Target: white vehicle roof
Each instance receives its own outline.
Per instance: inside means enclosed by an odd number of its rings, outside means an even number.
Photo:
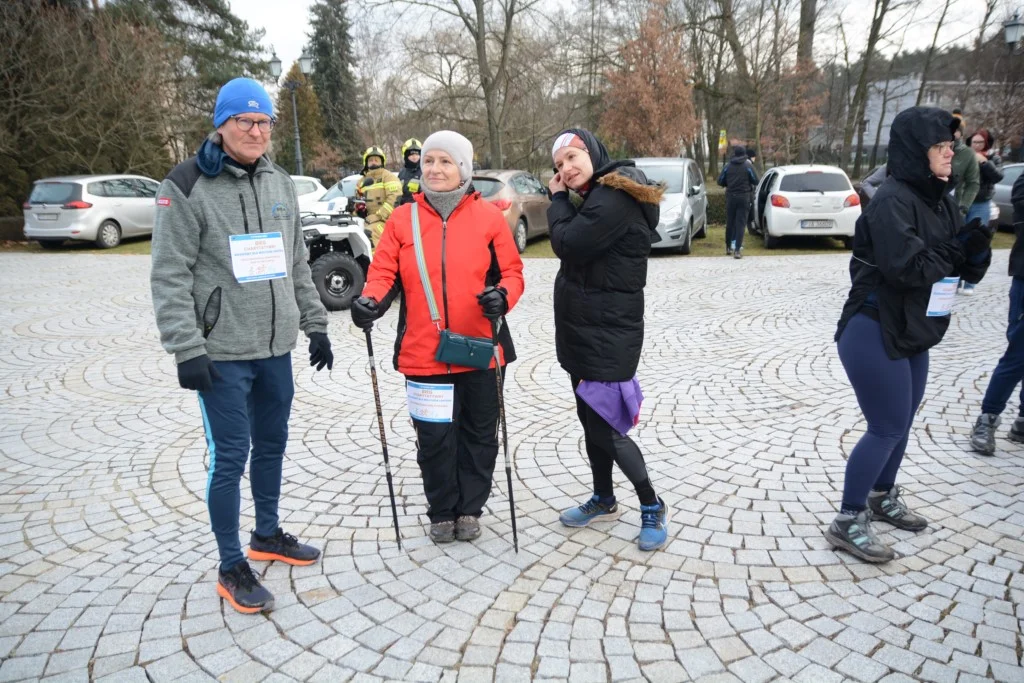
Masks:
[[[310,176],[291,175],[290,178],[297,179],[313,181],[318,183],[322,183],[318,178]]]
[[[833,166],[809,164],[803,165],[793,165],[774,167],[766,170],[787,173],[804,173],[809,172],[832,173],[846,175],[844,171],[837,167]]]

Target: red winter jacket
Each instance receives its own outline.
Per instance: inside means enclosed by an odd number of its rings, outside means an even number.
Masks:
[[[476,296],[491,284],[506,289],[509,311],[517,303],[524,290],[523,265],[502,212],[475,192],[465,196],[445,223],[420,192],[413,196],[419,208],[419,221],[425,257],[442,327],[460,334],[491,339],[491,323],[483,315]],[[407,376],[423,376],[472,371],[471,367],[451,366],[434,360],[440,335],[431,318],[417,265],[412,229],[412,202],[396,208],[387,221],[382,238],[375,251],[362,295],[383,302],[397,283],[403,291],[395,356],[395,369]],[[506,324],[500,333],[502,365],[515,359]]]

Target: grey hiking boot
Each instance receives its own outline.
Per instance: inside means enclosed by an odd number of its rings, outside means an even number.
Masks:
[[[450,520],[430,524],[430,538],[436,543],[449,543],[455,541],[455,521]]]
[[[871,510],[863,510],[855,516],[839,513],[824,534],[825,538],[833,546],[844,550],[863,560],[873,563],[883,563],[891,561],[895,556],[894,551],[879,540],[871,526]]]
[[[1016,443],[1024,443],[1024,416],[1019,416],[1014,422],[1007,434],[1007,439]]]
[[[995,432],[1000,423],[1000,416],[993,414],[983,413],[977,420],[972,432],[970,441],[972,449],[979,454],[986,456],[992,456],[995,452]]]
[[[481,529],[479,521],[475,516],[464,515],[458,517],[455,522],[455,538],[460,541],[470,541],[479,537],[481,533]]]
[[[910,511],[900,497],[901,489],[898,485],[887,492],[870,492],[868,499],[868,507],[872,514],[873,520],[886,522],[900,529],[912,531],[920,531],[928,527],[928,520]]]

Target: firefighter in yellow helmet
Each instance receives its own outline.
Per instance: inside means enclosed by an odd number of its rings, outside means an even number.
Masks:
[[[410,138],[403,143],[402,150],[404,164],[397,175],[402,182],[402,195],[397,205],[413,202],[413,194],[419,192],[421,176],[420,156],[422,144],[418,139]]]
[[[372,244],[375,248],[382,235],[386,221],[392,212],[402,192],[402,183],[396,175],[384,168],[386,157],[384,150],[377,146],[371,146],[363,152],[363,176],[358,183],[357,192],[366,201],[366,226],[369,232]]]

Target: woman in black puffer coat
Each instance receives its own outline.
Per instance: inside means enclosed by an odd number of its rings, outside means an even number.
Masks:
[[[643,173],[630,161],[611,161],[604,146],[586,129],[569,129],[557,137],[552,151],[556,174],[549,184],[553,199],[548,211],[552,247],[561,261],[554,288],[557,360],[569,375],[576,394],[577,414],[584,429],[587,452],[593,474],[594,494],[586,503],[561,513],[560,521],[567,526],[581,527],[596,519],[617,517],[618,509],[612,487],[612,466],[616,462],[636,489],[641,505],[641,530],[638,543],[640,550],[656,550],[667,542],[668,508],[653,490],[640,449],[626,434],[639,407],[638,402],[626,409],[637,385],[635,379],[644,337],[644,291],[648,257],[659,219],[659,205],[664,188],[649,184]],[[598,399],[588,389],[599,390],[606,400],[603,408],[618,411],[619,421],[595,409]],[[582,201],[574,204],[567,190],[574,190]]]

